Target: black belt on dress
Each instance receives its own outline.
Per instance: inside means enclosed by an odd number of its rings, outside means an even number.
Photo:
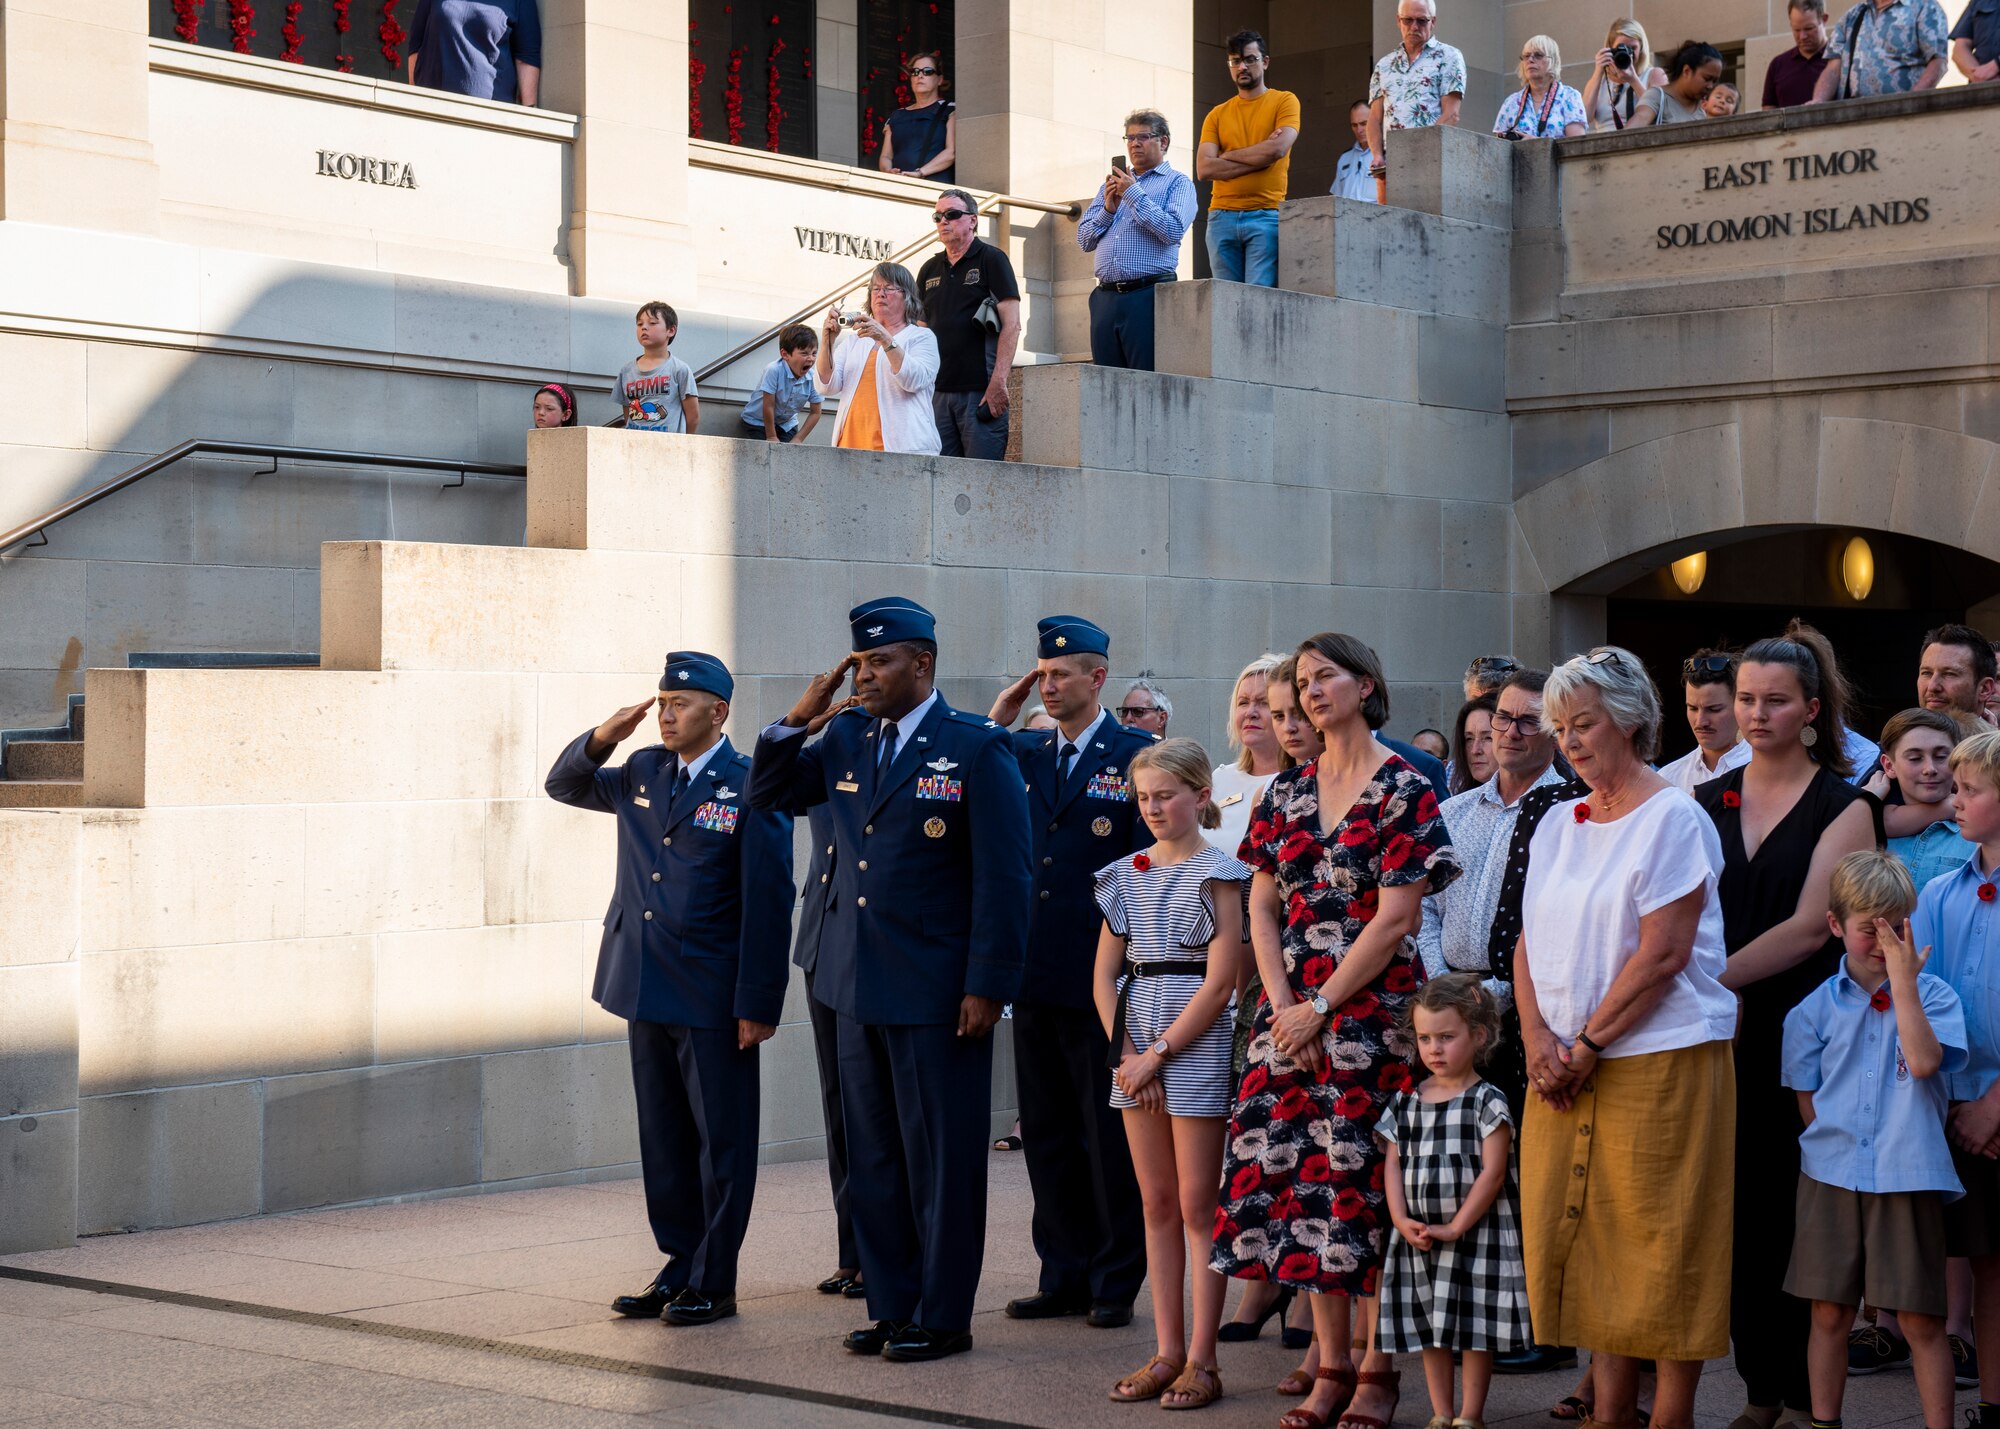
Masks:
[[[1121,1065],[1127,1034],[1129,996],[1137,979],[1171,974],[1206,976],[1209,967],[1206,959],[1172,959],[1137,961],[1127,957],[1123,963],[1124,983],[1117,998],[1108,1064],[1114,1070]]]
[[[1101,280],[1098,284],[1098,289],[1121,294],[1148,288],[1160,283],[1176,281],[1176,274],[1170,272],[1115,282]]]

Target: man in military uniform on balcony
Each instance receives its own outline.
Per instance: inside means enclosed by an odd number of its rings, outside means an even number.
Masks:
[[[647,1215],[666,1264],[642,1291],[613,1301],[620,1315],[658,1317],[674,1325],[707,1324],[736,1314],[737,1259],[751,1213],[759,1142],[759,1045],[776,1032],[788,980],[789,898],[771,890],[791,887],[791,817],[746,805],[750,763],[722,734],[734,682],[721,660],[695,651],[668,656],[658,695],[614,714],[564,748],[546,779],[546,791],[561,803],[612,814],[617,818],[616,882],[605,925],[592,996],[605,1010],[628,1021]],[[661,743],[638,750],[621,766],[604,763],[657,703]]]
[[[953,710],[935,690],[935,617],[911,600],[889,596],[851,610],[851,653],[813,682],[788,715],[762,732],[754,758],[749,800],[756,809],[829,808],[834,831],[823,897],[814,993],[836,1013],[851,1204],[863,1283],[873,1324],[845,1337],[848,1350],[900,1361],[933,1360],[971,1348],[970,1316],[983,1258],[992,1072],[991,1030],[1020,982],[1033,891],[1026,797],[1006,732],[984,716]],[[858,708],[839,713],[811,743],[807,727],[830,710],[850,670]]]

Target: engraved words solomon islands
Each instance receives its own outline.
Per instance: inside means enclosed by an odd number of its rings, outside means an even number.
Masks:
[[[1929,222],[1931,201],[1928,196],[1788,211],[1771,211],[1747,216],[1660,225],[1656,231],[1656,249],[1665,250],[1805,235],[1830,234],[1877,227]],[[1871,147],[1709,166],[1702,170],[1702,191],[1711,192],[1768,187],[1778,183],[1809,182],[1828,178],[1879,173],[1877,150]]]

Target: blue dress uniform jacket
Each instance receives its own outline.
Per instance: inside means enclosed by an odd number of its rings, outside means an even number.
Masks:
[[[562,752],[546,779],[546,793],[562,803],[613,814],[619,823],[616,885],[606,918],[592,996],[606,1011],[627,1019],[690,1027],[733,1028],[738,1017],[775,1026],[782,1018],[791,927],[787,891],[792,885],[791,818],[781,811],[746,806],[752,763],[723,740],[680,798],[668,804],[679,761],[661,745],[642,747],[620,766],[603,767],[585,752],[592,732],[585,732]]]
[[[1095,871],[1121,856],[1149,846],[1155,841],[1138,813],[1129,773],[1132,757],[1157,741],[1153,736],[1106,719],[1079,750],[1066,783],[1058,780],[1058,754],[1064,740],[1058,731],[1022,731],[1011,734],[1011,744],[1022,773],[1028,798],[1036,894],[1020,997],[1070,1008],[1094,1010],[1093,975],[1101,913],[1095,899]]]
[[[749,803],[758,810],[828,806],[835,844],[821,905],[815,986],[820,1001],[857,1022],[874,1025],[956,1024],[962,999],[969,994],[1008,1002],[1019,988],[1033,896],[1026,797],[1007,733],[982,716],[952,710],[940,697],[878,783],[874,772],[878,721],[857,710],[841,714],[813,742],[803,733],[780,739],[759,738],[749,781]]]

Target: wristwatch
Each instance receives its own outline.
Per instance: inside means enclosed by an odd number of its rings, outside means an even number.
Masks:
[[[1152,1041],[1147,1050],[1157,1057],[1164,1059],[1170,1054],[1171,1048],[1166,1038],[1162,1036]]]
[[[1323,1017],[1330,1016],[1330,1006],[1319,989],[1314,989],[1308,1000],[1315,1013]]]

